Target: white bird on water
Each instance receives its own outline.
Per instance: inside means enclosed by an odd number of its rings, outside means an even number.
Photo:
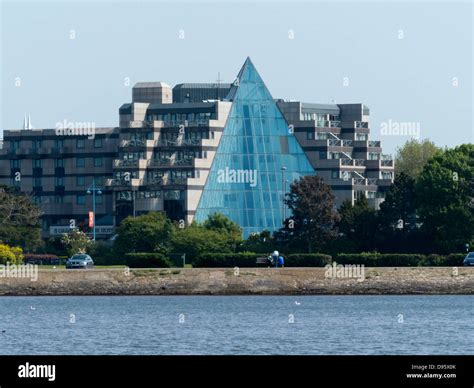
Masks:
[[[31,311],[32,310],[36,310],[36,308],[32,306],[30,306]]]
[[[297,301],[295,301],[295,305],[301,305],[301,303]]]

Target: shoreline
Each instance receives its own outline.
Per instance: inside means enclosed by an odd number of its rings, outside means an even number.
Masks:
[[[117,269],[70,270],[60,269],[39,269],[37,281],[32,281],[28,278],[0,278],[0,296],[40,296],[133,295],[474,295],[474,268],[466,267],[457,267],[457,276],[454,267],[375,267],[365,268],[365,278],[362,282],[355,278],[325,278],[325,268],[287,268],[282,269],[266,268],[239,268],[238,273],[232,268],[179,268],[145,269]]]

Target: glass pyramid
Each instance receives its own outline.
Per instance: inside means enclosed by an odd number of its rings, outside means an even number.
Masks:
[[[204,222],[209,215],[218,212],[227,216],[243,228],[245,239],[250,233],[259,232],[265,229],[273,231],[282,227],[284,218],[291,215],[288,209],[284,210],[283,199],[284,188],[288,192],[290,183],[304,175],[314,175],[314,170],[295,137],[290,131],[287,123],[250,59],[247,58],[228,97],[233,103],[195,215],[195,221]]]

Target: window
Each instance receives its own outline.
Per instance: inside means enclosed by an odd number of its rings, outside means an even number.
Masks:
[[[42,147],[42,140],[33,140],[32,144],[32,148],[34,149],[38,149]]]
[[[103,202],[103,195],[96,195],[95,200],[96,200],[96,204],[102,204]]]
[[[20,148],[20,141],[18,140],[13,140],[15,141],[11,141],[10,146],[12,150],[15,150]]]
[[[64,177],[56,177],[56,183],[55,181],[56,186],[64,186]]]
[[[64,196],[58,195],[57,195],[53,198],[55,198],[55,203],[64,203]]]
[[[56,139],[55,142],[55,148],[62,149],[64,146],[64,140],[62,139]]]
[[[322,160],[327,159],[328,157],[328,156],[327,152],[321,151],[319,153],[319,159]]]
[[[76,198],[76,204],[79,205],[84,205],[85,203],[85,195],[77,195]]]
[[[95,139],[94,140],[94,148],[102,148],[102,138],[97,138]]]
[[[307,140],[313,140],[314,138],[314,132],[308,132],[306,133],[307,137],[306,136]]]
[[[10,160],[11,167],[12,169],[15,168],[20,168],[20,160],[18,159],[13,159],[15,160]]]
[[[77,139],[76,142],[76,147],[81,149],[84,148],[85,148],[85,139]]]
[[[103,165],[103,158],[101,157],[94,157],[94,167],[102,167]]]
[[[76,158],[76,167],[85,167],[85,159],[82,157],[78,157],[80,158]]]
[[[33,196],[33,202],[36,204],[40,204],[41,202],[41,196]]]
[[[76,176],[76,186],[84,186],[85,184],[85,177],[83,176]]]
[[[33,168],[41,168],[42,166],[42,160],[40,159],[33,159]]]
[[[17,179],[17,177],[12,177],[10,181],[11,181],[10,185],[13,186],[20,186],[20,179]]]
[[[339,178],[339,171],[337,170],[332,170],[331,173],[331,178],[335,179]]]
[[[376,192],[374,191],[368,191],[367,194],[367,198],[370,199],[375,199],[376,197]]]
[[[56,159],[55,160],[55,166],[56,168],[63,167],[64,167],[64,159],[60,158]]]
[[[42,183],[41,178],[34,178],[33,182],[33,186],[36,187],[41,187],[42,185]]]

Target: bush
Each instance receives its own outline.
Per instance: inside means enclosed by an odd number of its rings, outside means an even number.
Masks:
[[[11,247],[5,244],[0,244],[0,264],[8,264],[6,263],[15,264],[21,264],[23,260],[23,252],[21,248],[17,247]]]
[[[51,264],[55,261],[59,265],[60,259],[57,255],[51,254],[34,254],[28,253],[24,255],[24,261],[25,263],[34,264]]]
[[[167,268],[171,267],[171,262],[167,257],[162,254],[158,253],[126,253],[125,256],[124,264],[131,268]]]
[[[195,258],[192,262],[193,267],[208,267],[212,268],[225,267],[256,267],[256,261],[257,257],[261,257],[263,255],[250,252],[244,252],[240,253],[208,253],[202,254],[199,258]]]
[[[444,255],[432,254],[428,255],[414,254],[389,254],[371,253],[349,254],[338,254],[335,261],[339,264],[358,264],[370,267],[381,267],[430,266],[462,266],[465,255],[463,254],[454,254]]]
[[[332,258],[330,255],[315,253],[313,254],[292,254],[288,255],[285,259],[285,267],[323,267],[328,264],[331,264]]]

